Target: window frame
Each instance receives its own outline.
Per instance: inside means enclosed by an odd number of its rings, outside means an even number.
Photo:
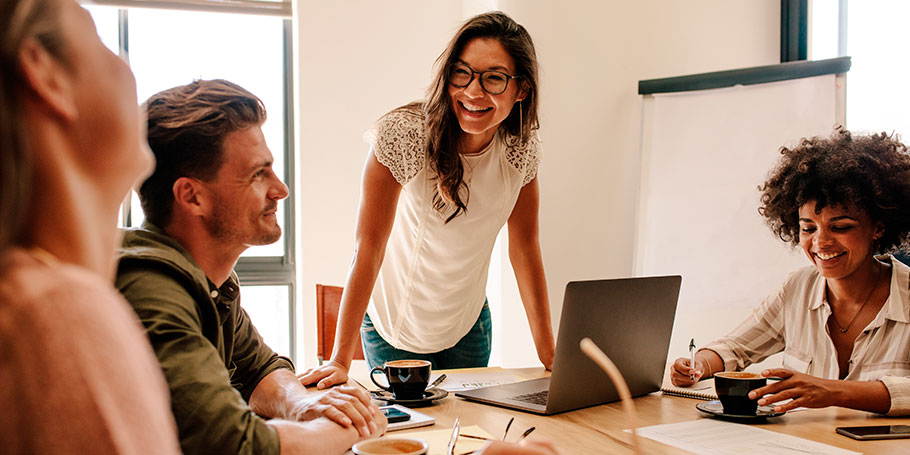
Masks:
[[[281,201],[285,209],[283,232],[283,256],[240,257],[234,269],[240,280],[241,286],[288,286],[288,315],[287,327],[289,338],[289,354],[292,359],[297,360],[296,305],[296,265],[295,261],[296,241],[296,190],[296,183],[294,177],[296,166],[294,152],[294,116],[293,27],[292,20],[284,14],[282,21],[283,60],[282,64],[284,101],[284,147],[282,151],[285,163],[282,177],[289,190],[288,197]],[[129,10],[126,4],[143,3],[126,1],[95,1],[91,4],[106,6],[114,6],[118,8],[119,54],[129,65],[130,61],[129,46]],[[131,219],[133,189],[131,189],[122,202],[121,222],[124,227],[133,227]],[[263,14],[259,11],[232,11],[226,8],[176,8],[163,6],[158,9],[206,12],[238,12],[254,15],[277,15],[275,14]],[[164,3],[171,4],[176,2],[157,2]]]

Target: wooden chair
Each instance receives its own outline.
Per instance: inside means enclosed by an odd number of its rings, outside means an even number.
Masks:
[[[339,310],[343,291],[343,287],[317,284],[316,287],[316,293],[318,344],[317,358],[320,365],[326,360],[330,358],[333,350]],[[360,335],[358,330],[357,335],[355,354],[353,358],[356,360],[365,360],[363,352]]]

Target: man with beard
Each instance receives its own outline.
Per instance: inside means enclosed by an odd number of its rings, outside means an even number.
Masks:
[[[240,285],[233,269],[241,253],[250,246],[274,243],[282,234],[276,218],[278,201],[288,196],[288,189],[272,170],[273,159],[260,129],[266,117],[264,106],[256,96],[229,81],[201,81],[159,92],[144,103],[148,116],[148,141],[157,160],[155,172],[142,184],[139,193],[146,220],[141,228],[126,231],[120,255],[116,285],[132,306],[144,326],[168,382],[182,449],[187,455],[215,453],[234,454],[342,453],[358,439],[382,434],[387,421],[365,392],[355,387],[340,387],[324,393],[308,393],[296,378],[291,360],[277,355],[264,342],[240,304]]]

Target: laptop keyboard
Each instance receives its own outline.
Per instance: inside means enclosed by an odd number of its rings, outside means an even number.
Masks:
[[[544,406],[547,404],[548,396],[548,390],[544,390],[542,391],[533,393],[514,396],[509,398],[511,400],[529,403]]]

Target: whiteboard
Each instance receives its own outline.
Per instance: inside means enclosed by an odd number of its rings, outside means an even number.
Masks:
[[[838,89],[835,74],[785,81],[710,90],[651,95],[645,96],[643,106],[641,190],[636,235],[635,269],[639,276],[677,274],[684,276],[670,349],[670,360],[686,354],[689,339],[694,337],[699,347],[731,331],[768,295],[777,289],[789,273],[810,263],[799,250],[792,248],[773,235],[758,212],[760,193],[758,189],[779,157],[780,146],[793,146],[803,137],[831,134],[836,121]]]

